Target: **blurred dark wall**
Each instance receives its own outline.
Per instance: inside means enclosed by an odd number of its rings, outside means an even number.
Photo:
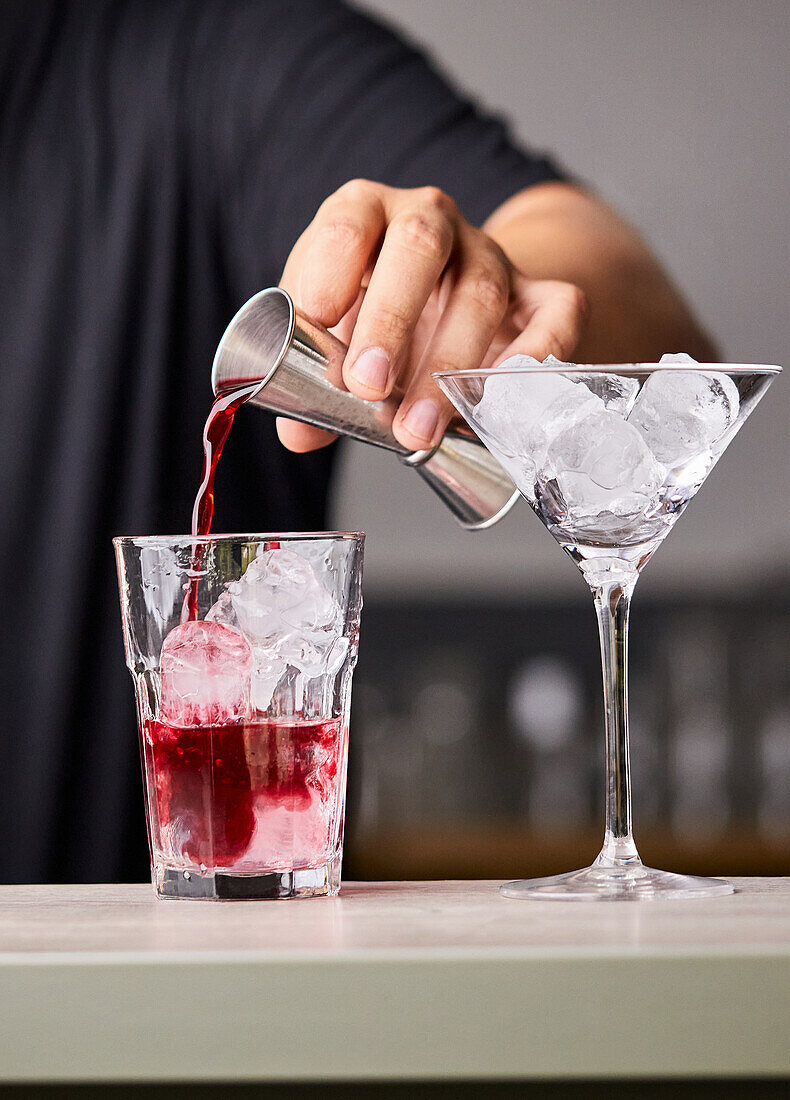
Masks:
[[[348,857],[352,877],[493,877],[567,870],[596,856],[603,832],[603,724],[597,631],[590,597],[577,603],[527,604],[520,600],[441,604],[371,601],[364,614],[360,661],[355,680],[350,757]],[[788,589],[753,603],[698,600],[635,600],[632,615],[631,689],[633,800],[636,835],[644,860],[674,869],[735,874],[790,873],[790,597]]]

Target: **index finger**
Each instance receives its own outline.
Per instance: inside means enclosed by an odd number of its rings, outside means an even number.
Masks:
[[[312,319],[327,327],[334,327],[354,305],[372,254],[377,247],[385,229],[385,214],[382,202],[375,189],[361,181],[353,181],[341,188],[325,201],[291,253],[284,269],[281,286],[289,292],[299,308]]]

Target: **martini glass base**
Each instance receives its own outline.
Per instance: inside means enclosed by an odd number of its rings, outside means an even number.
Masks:
[[[549,877],[508,882],[500,887],[500,894],[509,898],[532,900],[586,901],[637,901],[708,898],[734,893],[732,884],[723,879],[689,876],[654,869],[637,862],[625,866],[594,864],[587,868]]]

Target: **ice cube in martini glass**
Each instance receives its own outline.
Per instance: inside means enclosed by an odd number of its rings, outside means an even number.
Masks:
[[[508,883],[501,890],[507,897],[573,900],[643,900],[676,897],[700,898],[733,892],[731,884],[723,880],[680,875],[643,866],[632,835],[628,732],[627,655],[629,604],[638,576],[707,477],[712,468],[781,369],[775,366],[698,363],[682,355],[665,357],[657,364],[582,366],[516,356],[494,369],[436,373],[437,383],[512,478],[548,530],[579,567],[594,596],[602,651],[606,745],[606,811],[604,845],[593,866],[552,877]]]

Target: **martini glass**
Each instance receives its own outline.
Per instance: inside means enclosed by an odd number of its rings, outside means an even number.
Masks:
[[[584,900],[699,898],[731,893],[734,887],[724,880],[681,875],[647,867],[641,862],[632,833],[629,763],[627,659],[629,603],[639,575],[781,368],[770,366],[696,363],[685,356],[666,357],[661,363],[606,366],[578,366],[517,356],[495,369],[436,373],[434,378],[472,428],[509,473],[537,515],[581,571],[594,596],[602,652],[606,751],[605,835],[602,850],[591,867],[551,877],[507,883],[500,890],[509,898]]]

